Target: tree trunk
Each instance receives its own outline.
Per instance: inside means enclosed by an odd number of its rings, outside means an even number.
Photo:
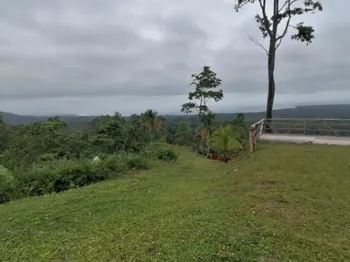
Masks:
[[[210,154],[210,149],[209,142],[209,138],[207,138],[206,141],[206,145],[207,149],[206,156],[207,158]]]
[[[272,131],[271,126],[272,120],[272,114],[274,101],[275,91],[274,68],[275,70],[275,50],[273,50],[270,54],[269,52],[268,61],[268,92],[267,99],[266,114],[265,119],[266,117],[265,128],[265,132],[267,133],[271,133]]]
[[[275,93],[275,81],[274,76],[275,66],[276,50],[276,46],[277,28],[278,24],[276,20],[274,20],[272,26],[272,34],[270,37],[269,49],[268,56],[268,92],[267,99],[265,128],[265,132],[267,133],[271,133],[272,131],[272,115]],[[278,14],[278,10],[279,0],[274,0],[274,16]]]

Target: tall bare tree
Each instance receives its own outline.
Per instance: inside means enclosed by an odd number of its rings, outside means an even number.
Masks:
[[[266,48],[254,38],[250,37],[251,40],[265,51],[268,57],[268,91],[266,113],[266,118],[271,120],[275,94],[275,81],[274,77],[276,54],[277,50],[281,44],[283,39],[288,35],[289,29],[293,29],[294,32],[291,34],[291,38],[307,44],[311,43],[314,38],[314,27],[305,25],[304,22],[300,22],[294,25],[292,23],[293,17],[300,16],[305,14],[323,10],[322,4],[318,1],[314,0],[236,0],[235,9],[237,12],[244,6],[248,4],[258,4],[260,8],[260,13],[255,15],[255,19],[262,34],[263,38],[269,38],[269,43],[268,48]]]

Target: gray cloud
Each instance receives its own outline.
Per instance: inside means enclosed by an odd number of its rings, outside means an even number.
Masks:
[[[247,7],[237,14],[233,9],[233,0],[216,1],[212,0],[153,0],[145,1],[137,0],[121,1],[105,0],[101,1],[65,0],[56,1],[34,0],[3,0],[0,6],[0,98],[1,110],[19,112],[39,113],[44,111],[61,112],[98,113],[118,111],[129,113],[150,107],[166,112],[176,112],[185,100],[189,90],[190,74],[200,71],[203,65],[210,65],[222,80],[226,99],[216,109],[231,111],[251,108],[257,104],[262,108],[265,104],[266,78],[266,56],[261,49],[248,40],[248,35],[256,36],[259,41],[266,44],[261,38],[254,21],[254,8]],[[315,26],[317,37],[313,44],[308,46],[285,39],[278,53],[276,74],[277,86],[276,106],[290,106],[301,101],[308,103],[325,103],[349,99],[348,90],[350,79],[350,56],[345,55],[350,44],[350,19],[345,12],[350,6],[350,2],[335,3],[324,0],[324,12],[306,18],[306,22]]]

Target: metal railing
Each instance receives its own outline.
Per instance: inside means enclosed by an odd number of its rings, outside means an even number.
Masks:
[[[250,150],[254,152],[256,140],[264,133],[279,134],[303,135],[326,136],[350,136],[350,119],[333,119],[311,118],[274,118],[270,119],[263,119],[254,124],[250,126],[249,130],[250,146]]]

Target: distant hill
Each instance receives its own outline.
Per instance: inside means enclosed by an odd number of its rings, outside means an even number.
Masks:
[[[19,115],[11,113],[5,112],[0,112],[0,116],[1,114],[5,123],[6,124],[11,126],[27,124],[44,121],[50,117],[52,116],[39,116],[23,115]],[[97,117],[98,116],[83,116],[75,115],[71,114],[73,115],[59,115],[60,118],[66,122],[71,129],[75,129],[79,130],[88,128],[90,123],[93,119]]]
[[[350,104],[342,104],[340,105],[320,105],[298,106],[292,108],[273,110],[273,118],[280,118],[284,117],[293,118],[346,118],[350,119]],[[37,122],[41,122],[47,119],[50,116],[40,116],[20,115],[4,112],[0,112],[3,116],[4,122],[8,125],[16,125],[27,124]],[[60,117],[69,125],[71,129],[84,129],[89,127],[89,123],[98,116],[61,115]],[[163,115],[170,122],[175,123],[184,120],[191,121],[195,121],[195,116],[191,115]],[[254,112],[244,113],[248,122],[253,122],[264,118],[266,112]],[[217,113],[217,119],[222,121],[235,119],[236,113]]]
[[[276,118],[346,118],[350,119],[350,104],[341,104],[337,105],[317,105],[301,106],[297,106],[293,108],[279,109],[273,111],[273,117]],[[265,112],[264,111],[260,112],[250,112],[244,113],[246,120],[250,123],[256,122],[265,117]],[[216,117],[217,120],[226,121],[232,120],[236,117],[236,113],[219,113]],[[178,116],[165,116],[170,121],[188,120],[190,121],[195,117],[190,115]]]

